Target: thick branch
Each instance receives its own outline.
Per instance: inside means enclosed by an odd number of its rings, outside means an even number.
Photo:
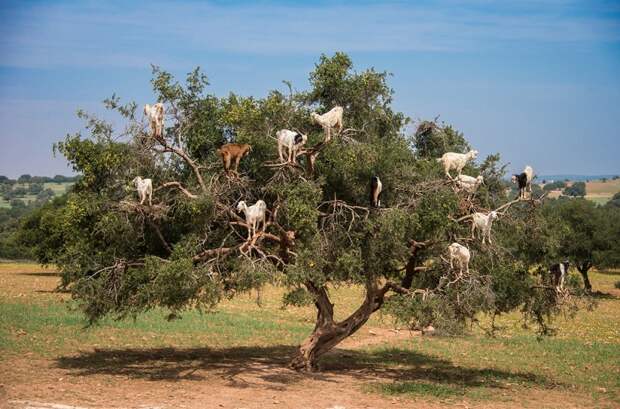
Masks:
[[[147,218],[146,220],[153,229],[164,247],[165,247],[168,252],[168,253],[172,253],[172,249],[165,239],[160,229],[151,219]]]
[[[163,138],[158,138],[156,139],[162,146],[164,150],[160,150],[153,148],[156,151],[162,153],[168,152],[173,153],[182,158],[191,168],[204,194],[208,191],[200,172],[200,167],[186,152],[179,148],[174,146],[170,146]]]
[[[162,184],[162,185],[155,189],[155,191],[157,191],[163,188],[170,187],[175,187],[177,188],[190,199],[196,199],[198,196],[192,193],[185,188],[184,188],[180,182],[173,181],[171,182],[167,182]]]

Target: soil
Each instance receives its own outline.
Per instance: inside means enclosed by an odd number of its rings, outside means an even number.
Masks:
[[[547,390],[528,390],[526,402],[509,398],[485,402],[460,400],[443,402],[403,397],[393,398],[368,391],[373,384],[398,381],[413,376],[410,368],[374,368],[357,362],[356,351],[367,346],[391,342],[421,334],[378,328],[364,328],[355,340],[348,339],[335,351],[320,372],[307,374],[287,369],[287,361],[294,351],[293,347],[241,347],[224,350],[200,349],[98,349],[90,347],[65,356],[45,359],[34,353],[0,359],[0,408],[35,409],[148,408],[309,408],[324,409],[477,407],[481,408],[554,407],[570,408],[592,406],[582,396]],[[0,284],[7,298],[49,297],[59,278],[52,272],[43,269],[36,275],[31,270],[0,274]],[[498,390],[498,395],[514,395],[515,391],[508,388]]]

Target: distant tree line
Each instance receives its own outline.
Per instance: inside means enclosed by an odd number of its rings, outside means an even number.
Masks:
[[[31,246],[25,244],[18,239],[18,234],[22,218],[45,204],[55,197],[54,190],[45,187],[44,183],[74,183],[80,178],[76,176],[70,176],[57,175],[53,177],[35,176],[25,174],[16,179],[12,179],[6,176],[0,175],[0,198],[8,202],[9,208],[0,208],[0,259],[34,259]]]
[[[562,181],[556,181],[544,184],[543,189],[545,192],[562,189],[566,187],[566,182]]]
[[[586,195],[586,186],[585,182],[576,182],[571,185],[572,186],[567,187],[563,190],[563,194],[567,196],[580,197],[582,197]]]
[[[20,184],[43,183],[72,183],[76,182],[79,178],[79,176],[71,176],[55,175],[54,177],[42,176],[32,176],[29,174],[23,174],[16,179],[12,179],[4,175],[0,175],[0,185],[6,184],[10,185],[20,183]]]

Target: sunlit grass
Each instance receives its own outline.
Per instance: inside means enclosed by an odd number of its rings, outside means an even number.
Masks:
[[[595,311],[580,311],[574,319],[559,317],[553,324],[558,330],[558,336],[540,339],[531,330],[523,329],[519,313],[509,314],[498,319],[496,323],[504,328],[493,338],[487,337],[479,327],[472,327],[469,334],[460,337],[420,336],[385,343],[327,355],[323,361],[327,368],[369,368],[381,372],[393,372],[393,382],[367,382],[367,389],[372,392],[415,399],[447,401],[472,400],[526,402],[530,391],[549,391],[596,402],[597,407],[620,405],[620,291],[613,286],[620,278],[620,271],[590,274],[594,288],[602,293]],[[166,321],[167,310],[154,309],[133,319],[115,321],[109,318],[89,327],[69,295],[51,292],[59,278],[53,269],[46,269],[32,264],[0,263],[0,356],[22,356],[26,351],[50,359],[99,348],[120,350],[160,348],[208,348],[224,351],[237,347],[271,347],[298,344],[313,329],[315,314],[313,306],[281,308],[284,289],[268,285],[261,291],[242,294],[231,300],[225,300],[211,312],[186,311],[180,320]],[[360,304],[363,293],[360,287],[342,287],[329,289],[339,318],[343,318]],[[369,337],[368,328],[392,327],[389,317],[376,316],[356,335],[356,339]]]

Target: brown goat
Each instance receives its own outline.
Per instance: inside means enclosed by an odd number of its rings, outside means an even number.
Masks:
[[[230,143],[222,146],[217,150],[218,154],[222,157],[225,173],[230,173],[232,161],[234,160],[234,167],[233,171],[237,174],[240,160],[250,152],[252,148],[249,144],[244,144]]]

